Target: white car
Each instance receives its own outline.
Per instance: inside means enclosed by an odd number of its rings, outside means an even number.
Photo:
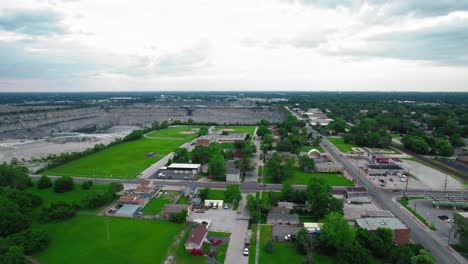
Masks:
[[[249,250],[246,246],[243,251],[243,255],[246,256],[250,255],[249,254]]]
[[[401,183],[402,182],[406,182],[406,178],[400,178]]]
[[[447,219],[443,221],[447,222],[445,223],[454,223],[454,220],[450,218]]]
[[[286,240],[290,240],[291,238],[291,234],[286,234],[288,235],[285,235],[284,239]]]

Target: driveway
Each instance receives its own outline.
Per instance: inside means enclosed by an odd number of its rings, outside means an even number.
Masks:
[[[243,206],[244,202],[240,202],[240,214],[233,210],[218,209],[216,210],[206,210],[205,213],[194,213],[189,216],[189,222],[195,219],[202,220],[209,220],[211,223],[209,230],[214,231],[231,233],[228,249],[226,255],[225,264],[248,264],[248,257],[243,255],[244,241],[247,236],[248,222],[248,214]]]

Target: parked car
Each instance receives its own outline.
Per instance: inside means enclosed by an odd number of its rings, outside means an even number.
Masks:
[[[222,240],[216,240],[212,242],[212,245],[215,246],[222,244]]]
[[[205,209],[204,209],[198,208],[200,209],[196,209],[195,212],[198,213],[204,213],[205,211]]]
[[[291,238],[291,234],[286,234],[288,235],[285,235],[284,239],[286,240],[290,240]]]
[[[246,256],[250,255],[249,254],[249,250],[248,247],[245,247],[243,251],[243,255]]]
[[[230,204],[229,203],[225,203],[224,205],[224,209],[229,209],[230,208]]]
[[[391,177],[389,180],[389,181],[393,182],[394,181]]]
[[[192,178],[189,176],[184,176],[184,178],[182,179],[186,180],[190,180]]]
[[[406,178],[400,178],[401,183],[402,182],[406,182]]]
[[[448,223],[452,223],[455,221],[448,216],[446,215],[441,215],[439,216],[438,217],[438,218]]]
[[[214,249],[210,249],[209,254],[210,257],[213,257],[215,253],[215,250]]]

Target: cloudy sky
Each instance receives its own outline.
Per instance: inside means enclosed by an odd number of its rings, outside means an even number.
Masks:
[[[434,91],[468,91],[468,0],[332,0],[328,1],[320,0],[165,0],[0,0],[0,91],[61,91],[228,90],[300,90],[319,91],[323,90]]]

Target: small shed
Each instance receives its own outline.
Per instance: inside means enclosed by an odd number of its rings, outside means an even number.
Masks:
[[[116,216],[127,217],[134,217],[141,207],[137,205],[124,204],[120,209],[116,211],[114,215]]]

